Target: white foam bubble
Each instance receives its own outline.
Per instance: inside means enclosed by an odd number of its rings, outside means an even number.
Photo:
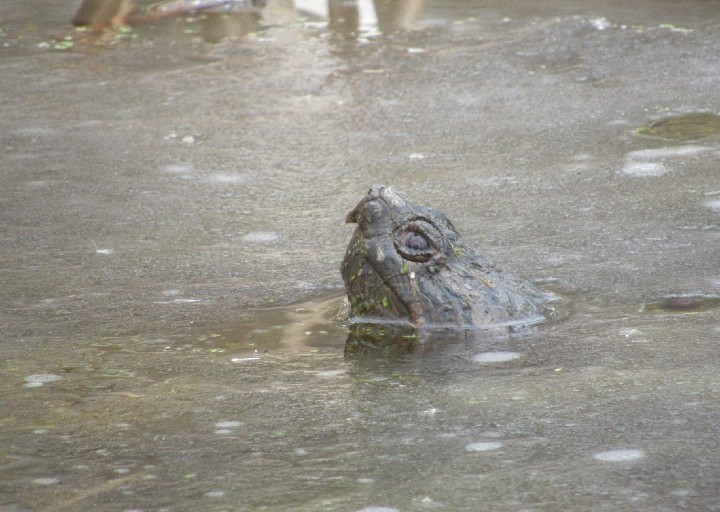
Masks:
[[[234,420],[229,420],[231,421],[222,421],[215,423],[215,427],[220,428],[236,428],[242,426],[242,422]]]
[[[621,172],[628,175],[637,177],[660,176],[667,172],[667,168],[660,162],[638,161],[627,161],[621,170]]]
[[[177,165],[165,165],[160,169],[164,172],[174,174],[183,174],[189,172],[193,170],[193,166],[186,164],[181,164]]]
[[[342,376],[346,374],[346,371],[343,369],[337,369],[339,370],[334,370],[320,371],[316,372],[315,376],[322,378],[336,378]]]
[[[52,485],[57,484],[59,483],[59,479],[54,477],[47,477],[43,478],[38,478],[33,480],[33,483],[37,485]]]
[[[720,212],[720,199],[716,199],[714,200],[706,201],[704,204],[706,207],[714,211]]]
[[[600,17],[602,18],[597,18],[589,20],[589,23],[597,30],[602,31],[612,27],[612,23],[605,17]]]
[[[28,376],[24,379],[26,383],[25,386],[30,388],[43,386],[44,384],[61,380],[61,376],[53,374],[34,374]]]
[[[474,355],[471,359],[475,362],[482,363],[492,363],[505,362],[513,360],[521,357],[521,354],[517,352],[503,351],[494,351],[492,352],[486,352]]]
[[[660,160],[668,158],[692,156],[713,150],[709,147],[692,145],[681,146],[667,147],[633,151],[626,154],[627,158],[637,160]]]
[[[665,147],[632,151],[626,154],[626,160],[620,172],[630,176],[641,177],[645,177],[660,176],[668,172],[668,168],[664,165],[663,161],[667,159],[694,156],[713,150],[709,147],[693,145],[685,145],[683,146]]]
[[[217,173],[210,175],[209,179],[214,182],[231,184],[236,183],[242,183],[246,181],[245,176],[239,174],[221,173]]]
[[[279,235],[273,232],[252,232],[243,236],[242,239],[247,242],[259,243],[263,243],[272,242],[278,239]]]
[[[626,462],[635,461],[643,458],[645,454],[642,450],[634,449],[620,449],[616,450],[610,450],[597,453],[593,456],[596,460],[608,462]]]
[[[502,448],[503,447],[502,443],[498,442],[477,442],[466,445],[465,450],[469,452],[479,452],[490,451]]]

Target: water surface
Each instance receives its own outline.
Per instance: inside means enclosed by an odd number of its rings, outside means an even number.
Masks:
[[[388,11],[360,1],[360,10],[295,10],[289,3],[268,2],[256,28],[222,23],[214,33],[200,17],[185,16],[94,34],[69,24],[79,6],[5,0],[0,7],[0,162],[0,349],[0,511],[371,510],[719,510],[720,284],[720,139],[715,132],[676,140],[639,133],[661,119],[717,113],[719,2],[451,2],[394,2]],[[333,315],[343,293],[338,267],[352,230],[342,219],[373,183],[394,186],[412,201],[442,210],[478,252],[562,295],[568,318],[516,335],[420,340],[413,351],[346,348],[348,328]]]

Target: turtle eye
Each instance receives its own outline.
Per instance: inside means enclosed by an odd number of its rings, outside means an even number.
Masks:
[[[435,228],[425,222],[419,222],[415,221],[406,225],[396,232],[394,243],[397,251],[403,258],[411,261],[423,263],[429,260],[434,256],[437,251],[438,237],[435,233]]]
[[[419,233],[412,231],[406,231],[399,234],[398,238],[398,242],[404,247],[413,251],[422,251],[428,249],[429,246],[429,242],[425,236]]]

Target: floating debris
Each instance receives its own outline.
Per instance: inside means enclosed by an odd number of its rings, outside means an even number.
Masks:
[[[714,308],[720,306],[720,297],[714,296],[672,296],[658,301],[645,304],[641,307],[640,312],[660,313],[665,312],[698,312]]]
[[[712,113],[690,113],[682,115],[671,116],[657,120],[645,126],[640,127],[635,130],[638,134],[651,136],[680,141],[688,141],[702,138],[720,133],[720,116]]]

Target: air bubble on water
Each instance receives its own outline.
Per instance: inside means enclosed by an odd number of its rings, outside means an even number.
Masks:
[[[213,498],[217,498],[224,497],[226,493],[224,492],[226,491],[209,491],[204,494],[205,497]]]
[[[381,506],[371,506],[359,510],[355,512],[400,512],[399,509],[389,507]]]
[[[704,203],[704,206],[714,211],[719,212],[720,212],[720,199],[718,199],[714,200],[708,201]]]
[[[497,363],[510,361],[521,357],[521,353],[516,352],[504,351],[496,351],[492,352],[486,352],[474,355],[472,358],[473,361],[479,363]]]
[[[606,30],[612,26],[611,22],[605,17],[597,18],[588,21],[596,29],[600,31]]]
[[[621,172],[629,176],[640,177],[661,176],[667,172],[667,168],[660,162],[634,161],[627,161],[621,170]]]
[[[276,241],[279,237],[278,233],[271,232],[252,232],[247,234],[242,237],[242,241],[257,243],[266,243]]]
[[[634,449],[620,449],[616,450],[610,450],[597,453],[593,456],[596,460],[608,462],[626,462],[635,461],[643,458],[645,455],[642,450]]]
[[[366,477],[361,477],[356,480],[356,482],[362,484],[371,484],[375,482],[376,481],[372,478]]]
[[[172,174],[183,174],[189,172],[193,170],[193,166],[189,164],[177,164],[173,165],[166,165],[161,167],[161,171]]]
[[[632,151],[627,153],[625,163],[620,171],[626,175],[638,177],[647,177],[660,176],[669,171],[663,163],[664,159],[694,156],[713,150],[709,147],[694,145],[682,145],[684,146],[664,147]]]
[[[466,445],[465,450],[469,452],[479,452],[490,451],[502,448],[503,447],[502,443],[498,442],[477,442]]]
[[[242,426],[242,422],[235,420],[230,420],[228,421],[222,421],[215,423],[215,427],[220,428],[236,428]]]
[[[693,156],[710,151],[713,149],[706,146],[688,145],[683,146],[665,147],[632,151],[627,153],[626,157],[635,160],[660,160],[668,158],[689,156]]]
[[[114,472],[118,474],[126,474],[130,473],[130,469],[126,468],[118,468],[114,469]]]
[[[240,174],[222,173],[217,173],[210,175],[209,180],[218,183],[232,184],[237,183],[244,183],[246,180],[245,176]]]
[[[33,483],[37,485],[51,485],[58,484],[60,480],[58,478],[54,477],[47,477],[43,478],[38,478],[33,480]]]
[[[47,383],[53,382],[61,380],[61,376],[53,374],[34,374],[28,376],[24,379],[26,383],[25,386],[29,388],[40,387]]]
[[[339,369],[335,370],[319,371],[315,373],[316,376],[322,378],[336,378],[342,376],[346,374],[346,371],[343,369]]]
[[[681,488],[670,491],[669,495],[680,497],[684,497],[688,496],[692,494],[692,490],[684,488]]]

